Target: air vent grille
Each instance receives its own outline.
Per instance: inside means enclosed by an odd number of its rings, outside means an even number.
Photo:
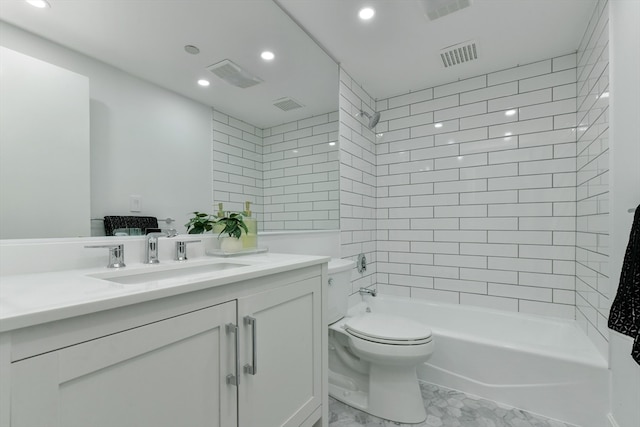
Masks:
[[[444,67],[447,68],[460,64],[476,60],[478,59],[478,55],[476,43],[475,41],[469,41],[445,48],[440,51],[440,54]]]
[[[228,59],[207,67],[208,70],[226,82],[234,86],[241,88],[247,88],[258,84],[262,82],[262,80],[246,71]]]
[[[284,111],[288,111],[296,109],[301,108],[305,106],[300,103],[292,98],[283,98],[275,101],[273,105],[279,108]]]
[[[425,10],[427,17],[432,21],[470,6],[473,0],[422,0],[423,7]]]

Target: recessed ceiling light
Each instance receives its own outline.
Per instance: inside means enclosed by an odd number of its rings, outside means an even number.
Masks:
[[[335,146],[336,143],[334,142],[330,142],[329,145],[331,146]]]
[[[49,3],[45,0],[26,0],[26,2],[35,7],[40,8],[44,8],[51,7]]]
[[[191,54],[198,54],[200,51],[201,50],[197,47],[193,45],[185,45],[184,47],[185,51]]]
[[[434,126],[436,128],[441,128],[443,127],[443,123],[435,123]]]
[[[608,92],[603,92],[600,96],[600,98],[608,98],[609,96],[609,92],[607,91]]]
[[[201,86],[206,87],[210,85],[210,82],[208,80],[204,79],[199,79],[197,83]]]
[[[369,7],[365,7],[360,10],[358,14],[359,18],[363,20],[368,20],[372,18],[375,14],[375,10],[374,9]]]
[[[505,115],[508,116],[512,116],[516,114],[518,112],[514,109],[510,110],[505,111]]]
[[[273,60],[275,57],[274,53],[270,51],[265,51],[261,53],[261,58],[268,61]]]

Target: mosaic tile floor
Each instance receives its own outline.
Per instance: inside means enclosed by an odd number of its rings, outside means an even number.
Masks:
[[[350,407],[330,397],[329,414],[329,427],[395,427],[399,426],[416,427],[576,427],[571,425],[537,416],[521,410],[500,406],[494,402],[452,390],[422,382],[420,385],[427,412],[427,418],[425,422],[418,424],[401,424],[381,419]]]

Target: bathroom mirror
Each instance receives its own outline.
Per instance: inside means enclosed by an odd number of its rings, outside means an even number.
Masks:
[[[226,210],[243,210],[245,200],[251,201],[253,211],[263,223],[262,230],[335,229],[339,227],[337,119],[338,101],[338,66],[273,0],[210,0],[153,2],[117,2],[102,0],[87,2],[49,1],[50,7],[36,10],[25,2],[4,2],[0,10],[0,45],[89,78],[90,92],[90,215],[86,220],[94,236],[102,231],[101,218],[106,215],[157,216],[161,225],[183,229],[192,210],[212,212],[220,201]],[[259,83],[242,89],[223,81],[210,66],[229,66],[225,70],[253,78]],[[54,235],[29,233],[8,238],[77,237],[85,233]],[[48,221],[41,211],[37,219],[47,230],[61,227]],[[259,57],[264,50],[272,50],[276,57],[270,62]],[[208,79],[209,88],[197,85],[199,79]],[[1,218],[10,217],[2,204]],[[74,188],[62,188],[63,192],[73,192]],[[175,220],[168,224],[162,221],[166,218]]]

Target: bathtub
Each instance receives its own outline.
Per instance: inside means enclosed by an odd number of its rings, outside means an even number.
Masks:
[[[374,298],[369,297],[349,310],[359,312],[369,306],[372,311],[400,314],[428,325],[434,334],[435,350],[431,358],[417,370],[421,380],[485,398],[547,417],[583,427],[602,427],[607,425],[609,378],[607,363],[595,347],[574,321],[466,306],[430,302],[422,300],[380,295]]]

